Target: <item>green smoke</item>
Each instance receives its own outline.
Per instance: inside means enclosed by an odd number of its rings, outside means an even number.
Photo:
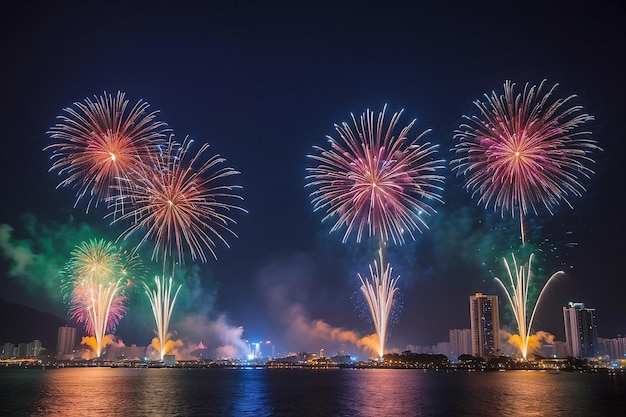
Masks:
[[[97,235],[96,231],[90,226],[84,223],[75,224],[71,219],[66,223],[41,224],[33,214],[23,214],[22,219],[22,224],[15,228],[7,224],[0,224],[0,255],[4,260],[4,271],[0,271],[15,287],[19,287],[33,302],[40,302],[61,308],[63,304],[60,283],[59,272],[68,259],[73,248],[82,241],[90,239]]]

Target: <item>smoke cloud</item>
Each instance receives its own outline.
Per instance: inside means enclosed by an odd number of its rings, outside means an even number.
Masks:
[[[206,314],[188,314],[182,321],[177,323],[172,327],[178,329],[179,333],[184,334],[185,338],[183,346],[179,347],[175,353],[178,359],[185,359],[198,358],[201,353],[204,358],[219,359],[245,358],[249,352],[249,348],[246,342],[242,337],[243,333],[243,327],[230,325],[227,319],[223,314],[214,320],[210,320]],[[199,350],[205,350],[202,352],[196,352]],[[201,344],[205,349],[200,348]]]
[[[304,351],[313,347],[323,348],[330,353],[335,349],[337,353],[343,353],[347,350],[360,353],[377,353],[377,335],[361,336],[355,331],[332,325],[320,318],[312,319],[309,312],[305,309],[304,304],[308,293],[307,288],[311,285],[315,285],[314,277],[316,272],[315,263],[305,254],[301,253],[286,259],[278,259],[269,261],[259,272],[257,278],[258,286],[265,299],[268,311],[273,318],[277,320],[282,330],[282,340],[289,352]]]
[[[555,336],[549,332],[543,331],[538,331],[534,334],[528,336],[528,349],[527,354],[535,353],[541,349],[544,344],[553,344],[555,340]],[[500,338],[506,340],[507,344],[514,348],[515,353],[521,353],[523,347],[521,338],[519,334],[513,334],[504,330],[500,330]],[[503,352],[506,354],[511,354],[508,352]]]
[[[80,242],[98,236],[93,228],[83,223],[77,225],[71,220],[65,224],[56,224],[48,225],[42,224],[31,214],[25,214],[22,218],[24,223],[20,229],[20,238],[16,237],[16,229],[9,224],[0,224],[0,254],[7,262],[7,270],[6,275],[28,297],[24,297],[24,303],[33,307],[51,311],[56,314],[62,311],[63,305],[58,272],[67,261],[73,248]]]

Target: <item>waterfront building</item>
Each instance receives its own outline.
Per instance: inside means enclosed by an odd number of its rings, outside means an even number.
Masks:
[[[441,354],[447,356],[445,357],[449,357],[450,349],[450,344],[448,341],[444,341],[438,343],[434,346],[433,351],[434,354]]]
[[[349,364],[355,361],[349,356],[351,355],[338,355],[340,354],[333,356],[331,359],[332,362],[339,364]]]
[[[9,342],[3,344],[1,357],[4,359],[10,359],[15,357],[16,355],[16,348],[14,344]]]
[[[598,338],[598,344],[601,355],[606,356],[612,360],[626,360],[626,337],[619,335],[615,338]]]
[[[481,293],[477,293],[470,297],[470,325],[472,349],[472,355],[476,357],[481,357],[486,360],[500,355],[499,338],[499,320],[498,297],[495,295],[485,295]]]
[[[450,329],[449,332],[449,352],[450,353],[446,354],[451,362],[456,362],[459,356],[465,354],[472,354],[472,348],[471,329]]]
[[[27,344],[27,357],[31,357],[36,358],[38,357],[41,351],[42,347],[41,342],[38,340],[33,340],[33,341]]]
[[[563,311],[566,341],[568,349],[568,355],[573,357],[584,358],[588,358],[597,357],[600,353],[598,346],[598,341],[596,324],[595,309],[586,308],[584,303],[576,302],[569,302],[567,307],[563,307]]]
[[[120,360],[141,360],[145,357],[146,353],[146,346],[138,346],[134,344],[128,346],[121,346],[111,345],[107,346],[106,352],[106,356],[107,360],[115,361]]]
[[[567,350],[567,346],[566,342],[554,340],[552,343],[547,343],[542,345],[538,352],[542,356],[546,358],[566,358],[568,355]]]
[[[28,344],[24,342],[18,344],[16,357],[19,358],[26,358],[28,353]]]
[[[75,327],[63,326],[58,328],[57,341],[57,347],[56,351],[57,359],[65,360],[73,358],[77,340],[77,332]]]

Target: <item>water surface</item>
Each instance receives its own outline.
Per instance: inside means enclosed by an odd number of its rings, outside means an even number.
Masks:
[[[0,415],[21,416],[318,416],[538,416],[626,416],[626,374],[572,373],[555,373],[532,371],[482,372],[367,369],[340,369],[320,370],[298,369],[171,369],[103,368],[23,369],[0,369]]]

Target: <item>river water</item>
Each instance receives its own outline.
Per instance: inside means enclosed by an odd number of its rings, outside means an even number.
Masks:
[[[536,371],[477,372],[457,371],[370,369],[191,369],[169,368],[101,368],[26,369],[0,369],[0,416],[314,416],[560,416],[626,416],[626,373],[553,373]]]

